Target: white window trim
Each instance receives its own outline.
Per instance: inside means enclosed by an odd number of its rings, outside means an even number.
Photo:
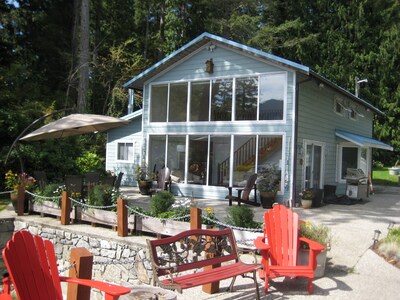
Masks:
[[[342,116],[344,116],[344,113],[346,109],[345,108],[343,105],[343,99],[342,99],[339,97],[335,96],[334,99],[334,104],[333,109],[336,114]],[[337,111],[337,105],[339,105],[342,109],[342,111],[340,112]]]
[[[323,142],[305,139],[303,140],[302,161],[303,159],[302,169],[302,178],[301,182],[302,190],[306,189],[305,188],[306,168],[305,160],[306,150],[306,146],[311,144],[312,145],[320,146],[321,148],[321,160],[320,177],[321,175],[320,182],[320,187],[317,188],[323,188],[324,184],[325,166],[326,144],[327,143]]]
[[[135,148],[137,145],[137,141],[133,140],[118,140],[115,145],[116,151],[115,150],[116,156],[115,161],[118,163],[125,163],[130,164],[134,163],[135,157],[135,152],[136,154]],[[126,144],[131,142],[133,150],[132,155],[132,159],[128,160],[122,160],[118,159],[118,148],[119,144]]]

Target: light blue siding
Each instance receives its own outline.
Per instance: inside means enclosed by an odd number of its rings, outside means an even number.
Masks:
[[[128,125],[121,127],[113,129],[108,132],[106,150],[106,169],[113,172],[117,174],[120,172],[124,173],[121,184],[131,186],[136,184],[134,176],[133,171],[136,165],[140,163],[141,159],[143,137],[142,128],[142,121],[141,116],[132,120]],[[118,142],[129,142],[133,143],[134,147],[134,157],[133,161],[127,162],[122,162],[117,160],[117,146]]]
[[[340,141],[335,135],[335,129],[347,130],[368,137],[372,137],[373,113],[362,108],[364,117],[359,116],[357,120],[353,120],[348,117],[348,112],[344,112],[344,116],[337,115],[334,110],[334,102],[335,96],[340,96],[341,99],[348,100],[354,104],[352,100],[336,93],[332,89],[325,87],[321,87],[314,81],[309,81],[300,85],[299,100],[298,123],[298,134],[297,145],[302,145],[305,139],[325,143],[326,149],[325,155],[323,158],[325,166],[324,177],[324,184],[337,185],[336,179],[337,159],[337,145]],[[296,173],[296,188],[298,192],[301,191],[303,178],[303,165],[300,164],[301,156],[298,156],[298,167]],[[337,192],[343,192],[344,186],[339,184]]]

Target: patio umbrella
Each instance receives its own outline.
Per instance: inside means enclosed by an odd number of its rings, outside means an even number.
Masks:
[[[113,117],[101,115],[89,114],[72,114],[45,125],[19,139],[23,141],[32,141],[66,137],[76,135],[93,132],[100,132],[125,125],[129,123],[129,121]]]

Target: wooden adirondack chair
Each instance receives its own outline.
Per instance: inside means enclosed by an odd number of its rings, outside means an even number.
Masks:
[[[103,282],[92,280],[59,276],[57,267],[57,263],[53,244],[48,240],[44,240],[39,236],[33,235],[27,231],[19,231],[14,233],[12,239],[8,241],[2,253],[4,261],[10,275],[11,281],[15,288],[19,300],[28,300],[32,299],[49,300],[55,300],[62,299],[62,291],[60,282],[74,283],[98,289],[104,292],[106,300],[116,300],[122,295],[130,293],[131,289],[129,288]],[[9,291],[9,286],[4,290]]]
[[[283,205],[276,205],[264,214],[265,227],[264,230],[264,236],[257,238],[254,243],[257,249],[261,250],[262,258],[261,262],[264,266],[264,270],[260,270],[259,274],[261,278],[265,278],[265,292],[268,292],[268,278],[284,277],[283,276],[292,278],[299,277],[305,277],[309,278],[308,283],[308,292],[312,295],[312,281],[314,277],[314,271],[317,266],[317,256],[325,247],[316,242],[306,238],[298,236],[299,228],[299,224],[298,215]],[[304,266],[297,265],[297,256],[300,245],[300,241],[307,243],[310,249],[309,260],[309,264]]]
[[[233,195],[232,192],[233,187],[228,187],[229,194],[224,198],[229,200],[229,206],[232,206],[232,201],[237,201],[239,206],[243,203],[250,205],[256,206],[260,206],[260,203],[257,202],[257,198],[256,197],[257,193],[256,182],[257,178],[257,174],[252,174],[248,179],[244,188],[236,188],[237,192],[237,196]],[[254,201],[249,200],[250,193],[254,188]]]

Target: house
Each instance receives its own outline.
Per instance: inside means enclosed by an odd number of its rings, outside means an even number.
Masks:
[[[259,173],[272,168],[279,170],[280,182],[278,201],[282,202],[298,198],[299,192],[306,188],[322,188],[326,185],[336,185],[338,193],[345,191],[345,177],[347,168],[361,168],[367,175],[371,170],[371,156],[372,148],[393,150],[390,146],[373,139],[373,115],[384,115],[380,110],[313,71],[308,67],[208,33],[204,33],[167,57],[127,82],[124,86],[130,90],[130,104],[136,89],[143,91],[143,108],[139,111],[131,111],[123,118],[131,120],[129,125],[111,130],[108,135],[106,169],[125,172],[125,185],[137,185],[132,170],[144,160],[153,171],[165,166],[171,169],[174,181],[171,189],[175,194],[207,198],[224,199],[227,193],[227,186],[242,186],[251,173]]]

